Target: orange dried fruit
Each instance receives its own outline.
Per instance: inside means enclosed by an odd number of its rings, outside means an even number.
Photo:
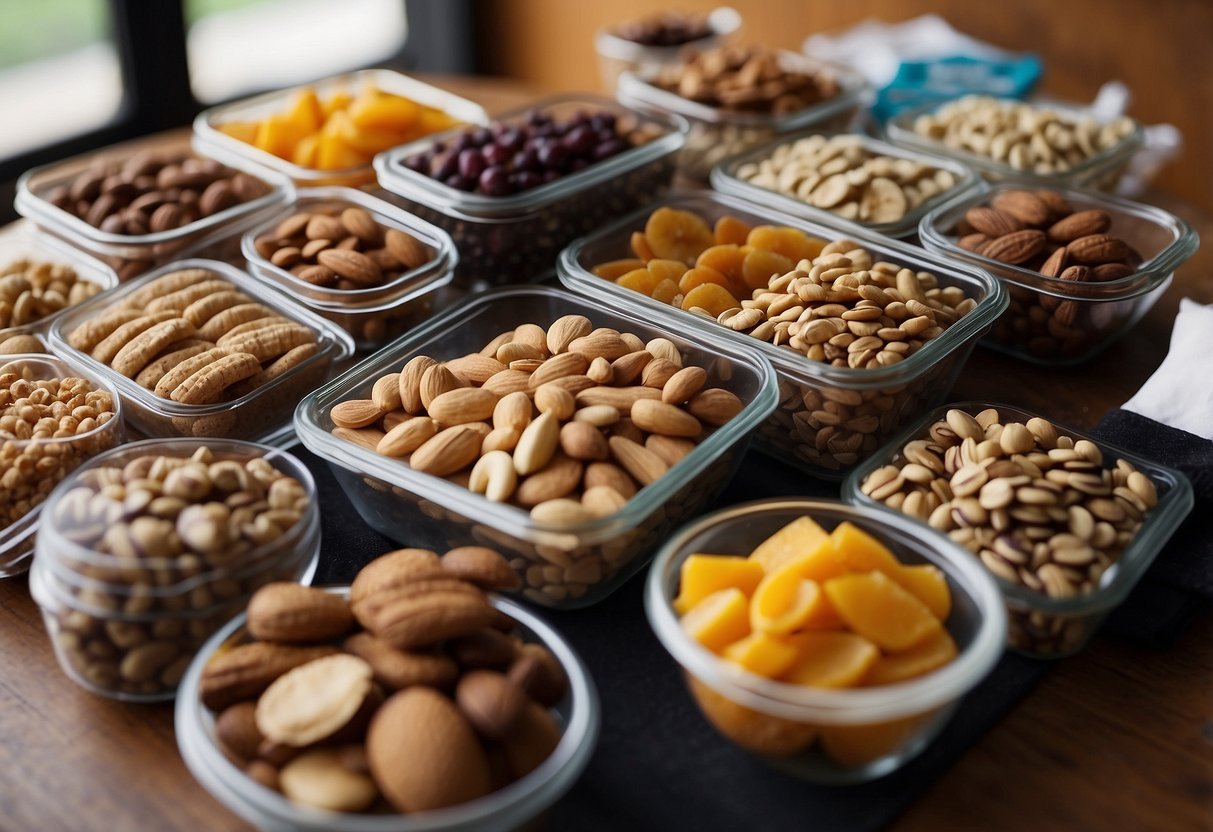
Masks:
[[[748,289],[752,291],[766,288],[769,284],[771,277],[783,275],[794,269],[795,265],[791,259],[774,251],[755,248],[744,256],[741,272],[741,278]]]
[[[631,233],[630,241],[631,249],[640,260],[647,261],[655,258],[655,255],[644,233],[639,231]]]
[[[738,588],[748,598],[763,578],[762,566],[744,557],[706,554],[689,555],[681,566],[679,595],[674,599],[674,607],[681,614],[689,610],[710,594],[726,588]]]
[[[914,735],[920,724],[931,717],[934,712],[922,714],[882,723],[839,726],[823,726],[820,735],[822,749],[832,760],[842,766],[853,767],[867,764],[897,750]]]
[[[703,598],[685,613],[680,620],[680,625],[689,636],[706,648],[719,654],[725,647],[746,637],[750,631],[747,597],[740,589],[734,587],[717,591]]]
[[[704,283],[693,288],[684,295],[682,307],[685,311],[695,307],[699,307],[705,310],[715,318],[726,310],[736,308],[740,305],[736,298],[726,289],[716,283]]]
[[[766,756],[784,757],[796,754],[809,746],[816,736],[817,728],[812,724],[784,719],[750,709],[727,698],[701,682],[688,673],[686,677],[691,692],[704,715],[722,734],[741,747],[755,753]]]
[[[727,646],[721,656],[748,671],[769,678],[775,678],[782,675],[798,658],[798,649],[792,643],[760,631],[751,633],[747,636]]]
[[[686,293],[699,286],[706,284],[713,284],[728,289],[728,280],[726,276],[715,270],[708,267],[697,267],[685,271],[678,281],[679,290]]]
[[[895,652],[909,649],[937,635],[943,627],[925,604],[880,571],[842,575],[824,582],[824,590],[831,604],[846,624],[853,632],[870,640],[884,650]]]
[[[642,267],[628,272],[614,281],[618,286],[649,295],[659,282],[658,278],[647,269]]]
[[[753,228],[747,237],[746,243],[759,249],[766,249],[788,257],[794,264],[803,259],[812,259],[818,256],[826,244],[824,240],[812,237],[797,229],[785,226],[760,225]]]
[[[673,280],[676,284],[687,269],[687,265],[683,261],[655,258],[646,264],[648,269],[660,280]]]
[[[851,687],[857,685],[880,658],[880,652],[872,642],[854,633],[827,631],[803,633],[792,637],[789,641],[797,652],[796,658],[787,667],[781,677],[783,681],[814,687],[831,688]]]
[[[838,627],[842,621],[833,610],[817,582],[810,579],[804,579],[787,570],[765,577],[754,592],[750,610],[750,628],[776,635],[788,635],[802,630]]]
[[[807,515],[794,520],[766,539],[751,552],[749,558],[762,564],[767,573],[771,573],[784,564],[799,556],[811,554],[830,539],[829,534]]]
[[[598,264],[591,269],[592,273],[598,277],[613,281],[630,271],[645,267],[645,262],[638,258],[623,258]]]
[[[675,281],[666,279],[660,282],[652,291],[650,295],[653,299],[666,304],[672,304],[681,293],[678,285]]]
[[[716,244],[744,244],[751,229],[748,224],[738,218],[731,215],[725,215],[718,219],[715,225],[713,234]]]
[[[910,650],[881,657],[869,670],[863,681],[864,685],[880,685],[900,682],[923,675],[950,662],[957,654],[955,642],[946,630],[941,630],[937,635],[928,639]]]
[[[900,562],[887,547],[871,535],[845,520],[835,528],[830,537],[840,561],[852,572],[880,571],[923,602],[939,621],[945,620],[950,609],[951,601],[946,579],[938,568],[930,564],[908,566]]]
[[[735,297],[748,297],[751,291],[742,276],[742,267],[747,255],[735,244],[724,244],[710,247],[702,252],[696,260],[696,265],[711,268],[723,274],[728,280],[726,286]]]
[[[692,213],[667,207],[662,207],[653,212],[646,223],[644,235],[653,253],[658,257],[692,263],[699,254],[715,242],[712,230],[700,217]]]

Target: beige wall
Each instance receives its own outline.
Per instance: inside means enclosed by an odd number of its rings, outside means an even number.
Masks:
[[[1127,83],[1136,96],[1129,113],[1148,123],[1168,121],[1182,128],[1186,142],[1184,155],[1161,174],[1156,184],[1208,211],[1213,211],[1213,2],[1202,0],[921,0],[917,2],[882,0],[732,0],[746,18],[741,39],[798,50],[807,34],[845,27],[870,17],[898,22],[931,11],[942,15],[961,31],[1013,50],[1035,51],[1045,60],[1044,90],[1063,99],[1090,100],[1103,82],[1117,77]],[[668,5],[650,0],[478,0],[478,19],[489,56],[489,71],[520,78],[552,90],[598,90],[600,82],[591,38],[598,27],[656,9],[709,10],[725,0],[678,0]]]

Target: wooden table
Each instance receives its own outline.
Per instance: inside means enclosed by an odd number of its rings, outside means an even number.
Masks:
[[[1166,651],[1144,650],[1098,635],[1081,655],[1061,661],[1040,687],[917,800],[895,826],[900,830],[984,829],[1020,832],[1024,829],[1192,830],[1213,828],[1213,610],[1205,609],[1179,642]],[[211,798],[189,774],[176,751],[171,705],[130,706],[91,695],[62,676],[25,578],[0,581],[0,772],[0,828],[19,830],[244,830],[246,825]],[[954,387],[954,397],[1007,401],[1083,428],[1091,427],[1105,412],[1126,400],[1155,369],[1166,353],[1172,321],[1182,296],[1213,303],[1213,249],[1210,245],[1179,270],[1170,289],[1135,329],[1095,361],[1074,370],[1043,370],[979,348]],[[508,81],[441,78],[437,82],[498,112],[532,99],[533,92]],[[1213,240],[1213,219],[1151,194],[1152,200],[1188,219],[1206,241]]]

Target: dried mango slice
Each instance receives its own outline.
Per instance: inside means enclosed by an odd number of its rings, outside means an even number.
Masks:
[[[881,685],[899,682],[921,676],[950,662],[958,654],[954,639],[943,629],[936,635],[928,639],[910,650],[881,657],[870,669],[862,681],[866,685]]]
[[[880,652],[872,642],[854,633],[825,631],[804,633],[789,638],[797,653],[796,659],[788,665],[781,677],[783,681],[814,687],[831,688],[851,687],[857,685],[880,658]]]
[[[685,632],[702,645],[713,652],[719,653],[727,646],[747,636],[750,632],[748,601],[744,593],[735,586],[717,591],[703,598],[682,616],[680,623]]]
[[[751,632],[748,636],[727,646],[722,653],[724,658],[750,672],[769,678],[780,677],[798,658],[798,648],[789,642],[764,632]]]
[[[751,595],[763,577],[761,566],[744,557],[706,554],[691,554],[682,564],[680,575],[681,580],[679,594],[674,601],[674,607],[681,614],[689,610],[709,595],[722,589],[739,588],[747,598]]]
[[[753,630],[759,630],[775,635],[788,635],[805,629],[822,629],[841,626],[841,620],[833,610],[817,582],[802,578],[791,571],[781,571],[765,577],[754,593],[750,608],[750,625]]]
[[[772,572],[783,564],[799,556],[813,553],[824,543],[830,540],[829,534],[809,516],[802,516],[791,522],[759,544],[749,555],[750,559],[761,563],[767,572]]]
[[[942,629],[940,622],[925,604],[881,572],[874,571],[860,574],[848,574],[825,581],[824,590],[832,605],[849,628],[854,632],[870,640],[884,650],[895,652],[909,649],[937,635]]]
[[[900,562],[891,551],[875,538],[849,522],[844,521],[837,526],[830,536],[839,557],[849,571],[858,572],[878,571],[883,573],[923,602],[940,621],[946,620],[950,608],[951,601],[946,579],[938,568],[928,564],[908,566]]]

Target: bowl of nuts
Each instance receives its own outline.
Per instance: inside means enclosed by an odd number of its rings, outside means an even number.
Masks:
[[[494,545],[506,554],[528,600],[554,607],[581,607],[604,598],[645,564],[647,555],[677,523],[701,510],[719,493],[738,466],[753,431],[775,404],[773,370],[753,347],[692,329],[677,336],[637,315],[594,304],[559,289],[538,287],[494,290],[475,296],[428,322],[308,397],[296,411],[296,430],[305,446],[328,461],[365,521],[386,536],[439,549],[454,545]]]
[[[943,399],[969,353],[1007,304],[1005,290],[990,274],[891,239],[857,232],[848,239],[833,229],[712,192],[661,201],[571,245],[560,257],[560,280],[577,292],[617,308],[634,309],[674,330],[717,332],[730,341],[754,344],[775,367],[781,406],[758,428],[757,447],[818,477],[837,479],[917,416]]]
[[[64,310],[116,285],[117,277],[113,270],[76,249],[49,235],[19,232],[6,236],[0,243],[0,343],[16,335],[44,334],[50,322]]]
[[[445,553],[413,548],[389,553],[366,565],[348,588],[319,589],[287,584],[267,585],[251,598],[247,611],[210,638],[187,673],[175,709],[179,750],[191,772],[218,800],[261,829],[342,829],[384,832],[517,828],[537,815],[569,789],[589,762],[598,734],[599,706],[593,685],[579,658],[555,630],[522,606],[485,591],[517,580],[503,558],[493,550],[473,547]]]
[[[1187,223],[1162,209],[1092,191],[1070,188],[1044,188],[1027,180],[1010,180],[932,211],[920,222],[919,235],[926,249],[989,271],[1005,285],[1011,300],[1008,310],[993,326],[984,344],[1046,366],[1082,363],[1100,352],[1135,324],[1163,294],[1173,274],[1199,247],[1199,238]]]
[[[931,209],[974,190],[980,181],[968,167],[946,157],[905,150],[858,133],[823,134],[815,130],[783,137],[723,162],[712,170],[711,181],[716,190],[797,216],[844,228],[854,227],[897,238],[915,235],[920,220]]]
[[[1125,117],[1102,121],[1078,109],[1054,104],[1032,103],[983,95],[971,95],[945,102],[910,109],[889,120],[885,129],[890,141],[905,147],[952,156],[991,180],[1030,177],[1050,184],[1086,186],[1113,191],[1132,157],[1143,145],[1143,127],[1135,120]]]
[[[856,72],[794,52],[757,46],[727,45],[715,49],[683,55],[679,63],[626,72],[619,77],[617,97],[622,103],[647,111],[678,114],[692,125],[678,160],[680,174],[706,182],[713,167],[721,161],[780,135],[811,126],[823,130],[845,130],[872,98],[871,86]]]
[[[719,7],[705,14],[690,14],[672,11],[660,12],[621,22],[600,30],[595,34],[594,45],[599,58],[599,68],[604,90],[613,92],[621,72],[677,63],[686,47],[702,50],[715,48],[738,30],[742,21],[740,14],[731,7]]]
[[[131,702],[171,699],[194,653],[213,632],[243,608],[252,592],[267,582],[309,580],[319,557],[320,527],[314,484],[306,468],[293,456],[271,448],[237,441],[148,440],[123,445],[97,457],[66,479],[44,507],[49,521],[40,537],[30,583],[64,674],[94,693]]]
[[[446,232],[365,192],[348,188],[301,189],[293,205],[243,234],[242,249],[252,275],[284,291],[321,317],[331,320],[352,336],[358,349],[373,350],[398,336],[409,326],[427,316],[432,306],[431,293],[451,282],[458,259],[454,244]]]
[[[165,144],[161,139],[127,146],[119,153],[89,154],[31,169],[20,177],[14,204],[18,212],[32,220],[38,227],[86,251],[113,267],[121,280],[127,280],[169,260],[186,247],[222,227],[288,200],[290,183],[276,174],[262,173],[255,176],[234,170],[213,159],[195,156],[185,139]]]
[[[1007,618],[995,582],[960,547],[902,516],[825,500],[779,499],[741,504],[709,514],[684,527],[665,544],[647,575],[645,610],[657,638],[683,669],[689,692],[709,723],[727,739],[790,775],[823,784],[858,783],[887,775],[921,752],[944,726],[965,695],[983,679],[1003,654]]]
[[[0,357],[0,499],[0,524],[0,578],[27,571],[43,505],[57,484],[87,460],[123,441],[123,428],[119,398],[111,384],[54,356],[26,354]]]
[[[1041,417],[1010,406],[968,402],[941,407],[926,416],[852,473],[844,487],[844,499],[859,506],[897,512],[927,525],[962,546],[996,578],[1009,614],[1008,646],[1034,658],[1053,658],[1079,652],[1110,610],[1123,601],[1194,504],[1191,486],[1183,474],[1140,458]]]

